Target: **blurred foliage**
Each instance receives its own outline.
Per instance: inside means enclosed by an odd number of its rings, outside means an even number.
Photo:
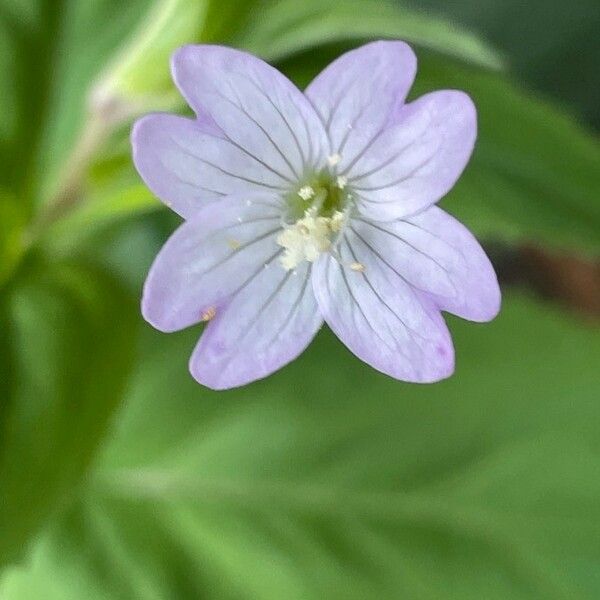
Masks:
[[[65,264],[40,264],[28,269],[24,276],[13,283],[2,299],[1,326],[4,334],[0,348],[2,366],[1,398],[0,480],[2,484],[2,509],[0,513],[0,566],[21,555],[28,537],[62,503],[85,472],[123,390],[132,360],[135,343],[135,310],[132,300],[113,277],[94,268]]]
[[[420,63],[414,95],[448,86],[468,91],[478,106],[480,129],[478,148],[466,173],[444,204],[485,239],[538,242],[596,256],[600,245],[600,151],[597,141],[561,109],[539,99],[504,69],[507,61],[530,82],[557,95],[596,123],[597,54],[585,51],[597,43],[594,0],[563,5],[510,2],[392,3],[376,0],[162,0],[155,4],[147,0],[0,0],[0,353],[0,565],[0,596],[3,600],[151,598],[596,598],[600,592],[600,449],[597,442],[600,340],[595,329],[525,296],[507,293],[501,318],[485,328],[452,320],[459,366],[453,379],[434,386],[411,386],[392,381],[364,366],[325,330],[297,362],[265,381],[220,395],[200,388],[187,374],[187,360],[199,329],[165,337],[140,324],[136,299],[151,259],[178,220],[162,210],[132,169],[127,138],[132,116],[151,109],[184,109],[169,78],[168,58],[175,46],[196,41],[233,44],[262,54],[302,86],[341,51],[373,37],[401,37],[415,45]],[[457,22],[461,20],[486,33],[503,49],[499,53]]]
[[[596,333],[525,298],[510,296],[499,320],[484,328],[453,319],[452,327],[460,357],[455,378],[432,387],[400,384],[372,371],[347,352],[329,332],[322,332],[313,348],[285,371],[244,389],[218,394],[198,387],[187,375],[185,362],[198,330],[167,336],[146,330],[141,339],[142,357],[112,439],[105,445],[78,502],[43,536],[28,564],[7,572],[3,590],[9,599],[152,598],[454,598],[458,599],[593,598],[599,587],[600,522],[596,391],[600,341]]]
[[[430,9],[449,18],[454,22],[466,24],[482,34],[509,55],[513,70],[519,77],[581,115],[600,129],[600,70],[597,65],[600,54],[600,37],[597,33],[600,20],[600,3],[596,0],[572,0],[567,4],[558,0],[524,2],[520,0],[451,0],[406,0],[409,4],[424,10]]]
[[[102,65],[126,37],[134,24],[149,4],[149,0],[129,0],[125,3],[114,0],[2,0],[0,7],[0,39],[5,51],[0,63],[4,91],[0,95],[0,119],[10,120],[11,125],[0,139],[0,187],[11,191],[21,205],[31,206],[48,200],[55,189],[62,166],[68,156],[75,137],[82,123],[88,86]]]
[[[499,53],[468,31],[441,19],[403,7],[399,10],[397,5],[385,0],[305,0],[301,3],[291,0],[271,0],[255,11],[247,26],[233,40],[234,44],[273,61],[281,60],[301,51],[328,43],[357,39],[384,38],[396,38],[478,65],[495,69],[500,68],[503,63]]]

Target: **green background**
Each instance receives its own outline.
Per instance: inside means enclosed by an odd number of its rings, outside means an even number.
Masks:
[[[596,0],[533,2],[506,1],[262,0],[0,0],[0,596],[1,600],[207,599],[595,599],[600,597],[600,267],[600,69],[600,6]],[[128,134],[133,118],[153,110],[186,111],[170,80],[167,57],[181,44],[196,41],[226,43],[262,55],[302,86],[340,52],[375,38],[403,38],[415,48],[420,64],[413,95],[445,87],[467,90],[478,107],[480,133],[472,164],[442,204],[477,234],[491,254],[503,284],[503,311],[492,324],[479,325],[449,318],[457,353],[457,374],[443,383],[419,387],[394,381],[364,366],[325,328],[300,359],[269,378],[234,391],[214,393],[196,384],[187,371],[187,359],[202,328],[166,335],[152,330],[139,315],[140,288],[153,257],[179,221],[147,191],[131,165]]]

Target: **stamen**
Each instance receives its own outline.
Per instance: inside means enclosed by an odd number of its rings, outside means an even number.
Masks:
[[[342,190],[345,188],[348,182],[347,178],[344,176],[338,176],[336,180],[337,187]]]
[[[331,247],[332,218],[328,217],[318,216],[315,210],[308,209],[302,218],[292,225],[286,226],[277,238],[276,242],[286,250],[280,258],[281,265],[287,270],[292,270],[303,261],[314,262],[322,252],[326,251]]]
[[[330,229],[334,232],[339,232],[342,228],[345,217],[344,213],[340,212],[341,211],[337,211],[331,216]]]
[[[306,201],[310,200],[314,197],[315,193],[314,189],[310,186],[303,186],[298,192],[298,196],[302,199]]]
[[[329,156],[328,156],[327,160],[329,167],[333,167],[340,163],[340,162],[342,158],[340,154],[336,153]]]
[[[207,322],[213,319],[216,315],[216,308],[214,307],[210,307],[201,313],[201,321],[203,322]]]

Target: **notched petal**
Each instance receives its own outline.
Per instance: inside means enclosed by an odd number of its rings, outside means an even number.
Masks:
[[[207,326],[190,360],[190,371],[197,381],[213,389],[225,389],[240,386],[269,375],[294,359],[305,349],[321,326],[322,322],[310,283],[311,265],[305,263],[293,271],[285,271],[278,265],[273,265],[259,272],[245,282],[226,305]]]
[[[479,243],[466,227],[438,207],[432,207],[418,215],[390,225],[399,236],[443,267],[454,289],[455,294],[447,294],[433,285],[429,287],[430,295],[441,309],[472,321],[483,322],[490,321],[498,314],[501,304],[501,293],[492,264]],[[434,276],[431,281],[436,281]]]
[[[212,119],[221,130],[226,138],[239,145],[290,179],[295,180],[302,175],[305,168],[324,160],[326,148],[326,139],[323,127],[314,109],[302,93],[278,71],[263,61],[245,52],[220,46],[200,45],[185,46],[174,53],[172,60],[173,77],[181,92],[198,116]]]
[[[145,283],[142,304],[143,317],[157,329],[168,332],[178,330],[207,319],[206,315],[219,312],[219,308],[249,277],[265,268],[265,264],[273,263],[281,250],[275,240],[281,229],[280,213],[268,196],[247,196],[243,198],[229,198],[205,208],[194,218],[181,225],[165,244],[153,263]]]
[[[340,245],[338,261],[329,256],[322,258],[316,266],[313,282],[316,297],[326,322],[351,351],[364,361],[378,370],[400,380],[423,383],[438,381],[452,374],[454,367],[454,352],[449,332],[438,310],[429,297],[417,291],[394,269],[350,231]],[[353,268],[357,263],[361,268]]]
[[[195,120],[167,114],[151,114],[137,121],[132,132],[133,157],[136,168],[147,185],[161,200],[184,218],[191,218],[206,205],[232,194],[259,193],[283,194],[291,186],[284,177],[259,158],[221,136],[214,127],[201,120]]]
[[[428,94],[405,106],[397,112],[392,125],[373,142],[344,173],[357,199],[360,211],[370,219],[383,221],[403,218],[417,213],[439,201],[454,185],[466,166],[472,153],[477,133],[476,110],[470,98],[463,92],[448,90]]]
[[[376,41],[346,53],[330,64],[307,88],[306,94],[317,110],[326,126],[331,145],[331,155],[340,157],[339,168],[343,170],[383,131],[395,113],[403,104],[416,73],[416,58],[411,48],[402,41]]]

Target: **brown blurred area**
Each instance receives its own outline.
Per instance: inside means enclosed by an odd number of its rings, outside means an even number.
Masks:
[[[487,249],[492,257],[501,283],[507,286],[523,287],[532,291],[541,298],[554,302],[575,312],[596,323],[600,322],[600,261],[544,247],[531,243],[527,243],[514,247],[510,247],[503,244],[490,244]]]

